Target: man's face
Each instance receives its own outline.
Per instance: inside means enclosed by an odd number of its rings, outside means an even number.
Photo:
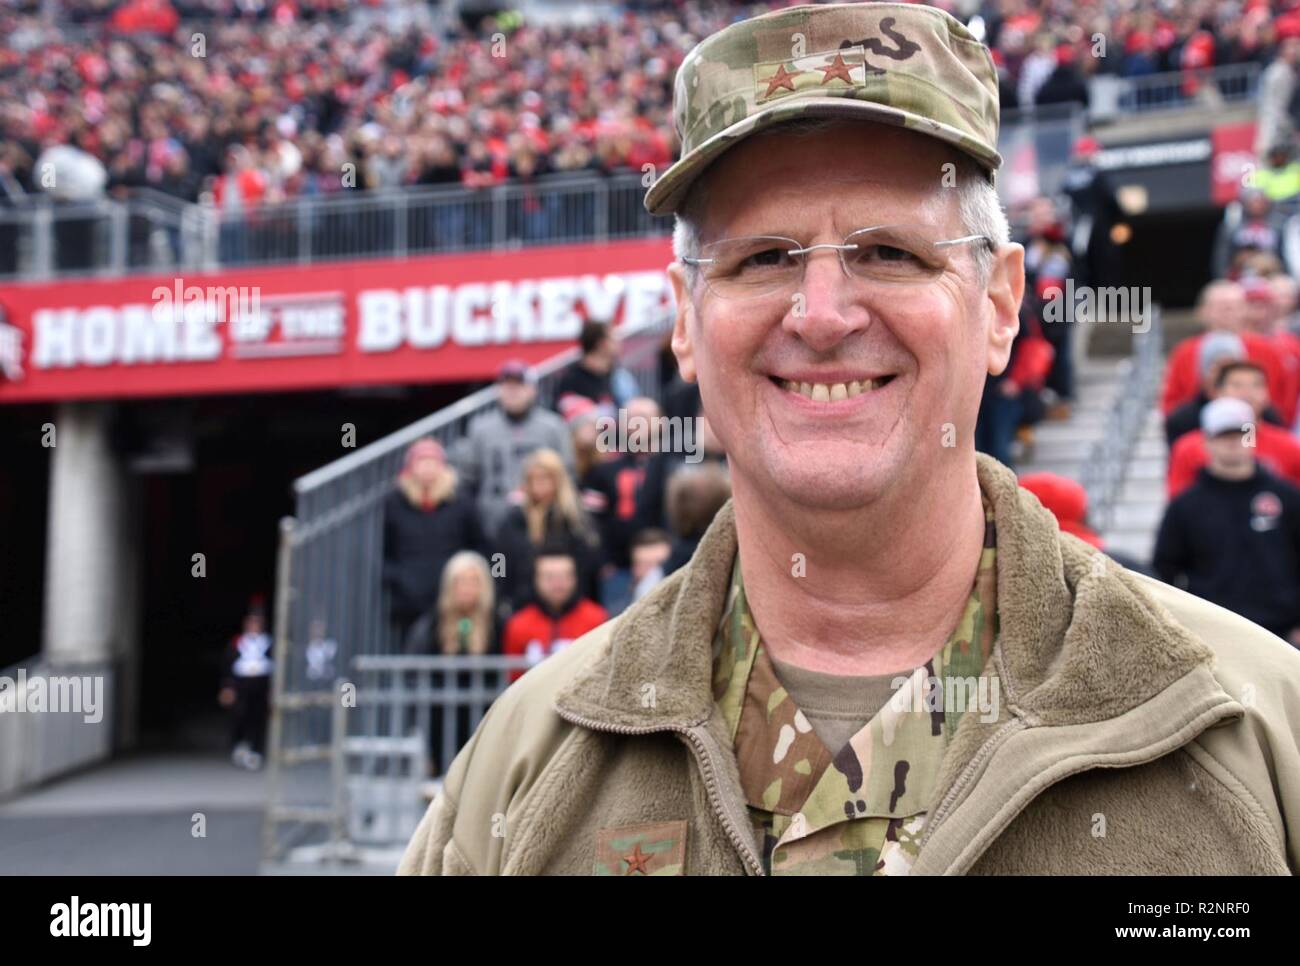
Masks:
[[[1255,370],[1242,368],[1231,371],[1224,380],[1219,395],[1226,397],[1240,399],[1251,405],[1257,417],[1262,413],[1269,403],[1269,395],[1266,378],[1263,373]]]
[[[543,602],[553,609],[558,608],[573,595],[577,585],[576,567],[572,558],[564,556],[545,556],[537,558],[535,574],[535,590]]]
[[[1211,469],[1223,473],[1240,473],[1254,462],[1254,450],[1244,444],[1245,438],[1243,432],[1231,431],[1205,439]]]
[[[630,570],[633,582],[639,581],[656,568],[666,563],[671,554],[671,546],[666,542],[647,544],[633,548],[630,555],[631,559]]]
[[[1201,318],[1208,330],[1238,333],[1242,330],[1244,322],[1245,299],[1240,287],[1235,285],[1217,286],[1206,293],[1200,311]]]
[[[527,411],[534,401],[536,393],[535,388],[522,380],[511,378],[499,381],[500,403],[503,409],[512,415],[518,415]]]
[[[698,279],[690,290],[681,264],[670,266],[679,312],[672,345],[685,379],[698,380],[711,427],[730,456],[735,480],[814,509],[841,509],[864,505],[891,486],[922,478],[945,457],[945,439],[969,450],[986,375],[1005,369],[1023,288],[1023,249],[1008,244],[997,254],[987,287],[979,285],[972,244],[949,249],[950,261],[934,280],[904,288],[846,277],[834,250],[820,250],[809,257],[802,286],[794,292],[748,300],[719,299]],[[862,227],[904,223],[932,226],[944,240],[963,236],[956,189],[943,185],[952,155],[938,141],[899,128],[854,123],[806,137],[752,138],[731,150],[711,168],[706,185],[700,244],[740,235],[780,235],[808,244],[840,244],[847,234]],[[781,386],[786,380],[831,385],[866,380],[887,380],[880,387],[837,402],[817,402]]]

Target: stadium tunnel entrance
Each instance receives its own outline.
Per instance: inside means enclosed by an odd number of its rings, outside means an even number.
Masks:
[[[356,449],[455,401],[475,386],[462,383],[360,390],[200,397],[0,407],[0,435],[18,442],[0,469],[0,527],[6,551],[0,558],[0,590],[6,631],[0,637],[0,668],[21,662],[40,652],[44,658],[73,664],[110,653],[120,685],[115,746],[178,751],[225,750],[229,726],[215,699],[233,640],[249,607],[260,607],[271,620],[279,520],[293,512],[292,480],[354,450],[343,446],[344,423],[354,425]],[[54,448],[39,445],[51,425],[56,431]],[[66,465],[56,468],[54,454],[65,457]],[[62,523],[51,520],[62,505]]]

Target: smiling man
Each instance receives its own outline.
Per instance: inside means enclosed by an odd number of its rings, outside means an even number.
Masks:
[[[1006,367],[1023,289],[1023,250],[1010,243],[996,195],[997,83],[989,53],[950,15],[925,6],[874,3],[791,8],[732,25],[698,45],[677,74],[675,115],[683,156],[647,193],[648,210],[677,215],[673,350],[728,454],[733,493],[687,566],[626,612],[535,669],[497,701],[448,774],[402,861],[402,873],[790,874],[1023,873],[1286,873],[1300,863],[1300,657],[1282,641],[1226,611],[1124,570],[1068,534],[1004,466],[974,452],[973,433],[985,377]]]

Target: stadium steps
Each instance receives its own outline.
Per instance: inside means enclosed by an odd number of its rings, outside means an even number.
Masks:
[[[1017,473],[1049,472],[1079,480],[1089,452],[1105,430],[1108,416],[1123,393],[1130,359],[1102,356],[1086,359],[1076,371],[1077,399],[1068,420],[1040,422],[1035,428],[1033,449],[1017,463]],[[1154,407],[1145,420],[1127,466],[1124,481],[1106,529],[1101,534],[1106,548],[1125,553],[1144,564],[1150,560],[1155,535],[1165,507],[1166,448],[1163,435],[1163,420]],[[1175,319],[1175,328],[1181,332],[1184,323]]]
[[[1130,361],[1126,359],[1094,358],[1081,362],[1076,371],[1076,399],[1069,418],[1058,421],[1043,421],[1034,426],[1034,442],[1031,450],[1017,462],[1016,471],[1021,475],[1036,472],[1050,472],[1078,480],[1090,448],[1103,432],[1107,415],[1122,390],[1124,376]]]
[[[1162,417],[1158,409],[1153,409],[1148,415],[1129,464],[1126,477],[1109,526],[1101,535],[1107,548],[1125,553],[1143,563],[1150,563],[1155,538],[1166,504],[1165,490],[1166,454]]]

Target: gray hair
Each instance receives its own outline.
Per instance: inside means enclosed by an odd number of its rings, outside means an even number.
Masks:
[[[979,163],[966,154],[954,151],[955,183],[960,221],[964,234],[988,236],[998,247],[1010,241],[1009,223],[994,186],[988,179]],[[683,204],[675,216],[673,247],[675,258],[680,262],[684,256],[696,256],[700,245],[700,226],[703,220],[703,208],[707,193],[702,188],[708,176],[708,171],[691,188]],[[780,132],[783,136],[805,137],[822,132],[846,122],[829,118],[806,118],[783,123],[764,131],[764,135]],[[995,255],[983,245],[972,248],[977,268],[977,280],[986,285]],[[697,268],[685,264],[687,281],[693,288],[697,275]]]

